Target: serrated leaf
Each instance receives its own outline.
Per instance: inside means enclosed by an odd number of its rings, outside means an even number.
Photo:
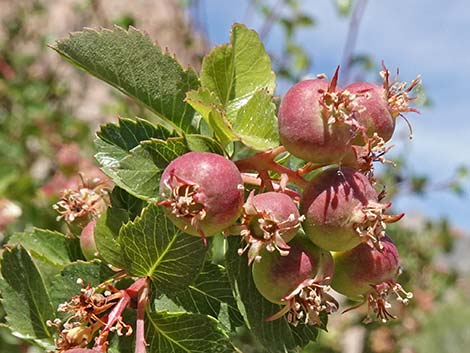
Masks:
[[[236,107],[242,106],[252,97],[254,93],[261,89],[266,89],[272,93],[275,87],[275,75],[271,68],[271,64],[270,59],[265,50],[263,45],[255,31],[249,30],[243,25],[239,24],[235,24],[232,28],[231,39],[231,44],[224,45],[214,48],[209,55],[204,58],[201,73],[201,84],[216,93],[218,97],[224,106],[230,106],[234,109],[229,109],[229,120],[235,120],[234,115],[230,114],[231,110],[236,111]]]
[[[238,311],[236,300],[233,296],[230,284],[224,267],[207,262],[204,267],[197,277],[194,283],[188,286],[186,290],[168,295],[173,301],[186,310],[195,313],[199,313],[209,315],[217,318],[221,309],[221,304],[225,303],[228,305],[228,309],[232,316],[235,326],[239,326],[243,324],[243,320]]]
[[[78,240],[68,238],[64,235],[58,232],[34,228],[33,230],[22,233],[15,233],[9,240],[9,245],[20,244],[31,253],[33,257],[38,259],[57,268],[61,268],[80,257],[79,245],[77,243]]]
[[[140,142],[151,138],[166,139],[174,135],[172,132],[160,125],[156,125],[141,119],[132,119],[120,118],[118,124],[113,123],[109,123],[102,126],[97,134],[100,138],[102,140],[108,143],[116,146],[123,150],[129,151],[138,146]]]
[[[204,87],[200,87],[197,91],[191,91],[187,93],[186,101],[193,106],[193,107],[203,118],[212,129],[214,133],[224,146],[233,141],[238,140],[238,137],[232,132],[231,125],[228,121],[224,112],[221,101],[215,93]]]
[[[201,82],[204,87],[196,92],[188,93],[188,101],[209,123],[217,137],[224,143],[240,139],[250,147],[261,150],[278,145],[277,130],[277,121],[275,115],[275,108],[270,101],[275,87],[275,76],[271,68],[271,63],[262,43],[255,32],[247,29],[244,25],[237,24],[232,27],[231,43],[214,48],[204,59],[201,74]]]
[[[279,139],[276,112],[276,108],[273,102],[270,94],[263,90],[256,92],[244,106],[239,109],[236,120],[233,125],[233,130],[244,144],[254,149],[260,150],[264,150],[275,147],[279,145]]]
[[[118,237],[120,228],[129,221],[128,213],[118,208],[108,208],[106,212],[102,214],[95,225],[94,234],[95,242],[100,258],[106,262],[120,268],[125,268],[126,264],[122,251],[121,246],[117,239]]]
[[[52,335],[53,329],[46,325],[46,321],[54,318],[54,311],[42,277],[28,252],[22,247],[13,247],[15,248],[5,249],[1,263],[1,271],[3,278],[0,282],[0,287],[3,300],[2,303],[7,315],[7,321],[14,334],[29,339],[52,339]]]
[[[140,277],[148,277],[153,281],[156,288],[166,294],[170,294],[175,291],[182,290],[192,283],[203,266],[206,250],[201,239],[197,237],[187,235],[174,226],[164,213],[161,207],[150,204],[143,212],[141,216],[136,218],[134,222],[130,222],[121,228],[118,239],[127,263],[126,268],[130,274]]]
[[[214,153],[222,155],[225,153],[223,149],[218,142],[211,138],[203,135],[193,134],[189,134],[184,136],[185,142],[187,147],[189,151],[202,152],[207,152]]]
[[[117,185],[136,197],[145,199],[157,197],[160,169],[153,162],[151,157],[146,150],[139,146],[140,142],[154,138],[165,139],[172,136],[170,132],[161,126],[155,126],[142,120],[119,119],[119,124],[107,124],[103,126],[97,134],[99,138],[96,142],[98,152],[95,157],[101,165],[103,170]]]
[[[130,220],[132,220],[141,213],[142,209],[146,206],[146,202],[140,199],[135,197],[127,192],[123,189],[116,186],[113,189],[110,195],[111,204],[113,209],[117,209],[125,211],[128,215]]]
[[[95,287],[107,280],[116,273],[114,272],[98,260],[95,260],[91,262],[86,262],[80,261],[69,264],[61,271],[60,275],[55,277],[50,290],[50,296],[54,307],[63,302],[68,301],[75,295],[79,295],[82,288],[83,288],[81,284],[77,282],[78,279],[82,279],[85,286],[88,285]]]
[[[267,322],[266,319],[275,313],[280,310],[280,306],[269,302],[260,295],[256,288],[252,278],[251,269],[248,265],[247,255],[239,256],[237,251],[240,246],[239,239],[229,239],[227,240],[229,245],[226,255],[227,272],[233,287],[244,305],[245,317],[248,325],[254,334],[264,346],[268,352],[283,352],[296,349],[304,346],[309,342],[316,339],[317,333],[317,328],[309,325],[300,325],[296,327],[289,324],[285,318]]]
[[[98,30],[86,29],[81,32],[74,33],[68,38],[57,42],[52,48],[79,67],[113,86],[125,94],[133,98],[138,102],[143,104],[160,117],[171,123],[177,130],[189,132],[194,131],[191,125],[194,114],[192,107],[184,102],[186,92],[199,86],[197,75],[192,69],[184,70],[175,59],[152,42],[150,38],[132,27],[127,31],[117,26],[112,30],[106,29]]]
[[[216,320],[204,315],[199,314],[179,313],[155,312],[147,314],[146,327],[146,340],[149,345],[148,348],[149,353],[156,352],[190,353],[194,352],[203,353],[227,353],[235,351],[228,338],[220,328],[218,328]]]

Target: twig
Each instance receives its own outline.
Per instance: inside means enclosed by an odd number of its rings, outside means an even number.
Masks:
[[[358,0],[353,12],[350,23],[345,44],[343,50],[342,69],[343,67],[342,76],[342,82],[345,83],[349,82],[351,72],[352,60],[353,55],[357,40],[360,23],[365,11],[367,4],[367,0]]]

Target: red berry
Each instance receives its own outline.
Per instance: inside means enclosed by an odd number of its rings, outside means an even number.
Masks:
[[[163,172],[160,183],[160,193],[165,200],[159,203],[167,208],[167,215],[177,227],[189,234],[202,237],[211,236],[223,230],[233,224],[240,215],[243,203],[243,182],[240,173],[234,163],[220,155],[204,152],[189,152],[173,160]]]
[[[331,254],[318,248],[305,238],[298,236],[290,242],[289,255],[283,256],[277,252],[270,252],[265,249],[261,251],[262,260],[254,263],[252,270],[254,283],[260,294],[272,303],[284,305],[282,309],[267,320],[275,320],[287,314],[287,320],[295,325],[300,321],[310,324],[322,324],[318,315],[322,312],[331,313],[337,309],[338,304],[327,292],[334,270],[334,266]]]
[[[333,289],[342,294],[354,300],[368,300],[369,308],[374,311],[377,316],[384,321],[394,317],[386,310],[390,306],[387,300],[387,294],[393,292],[401,302],[407,303],[408,299],[412,297],[411,293],[406,293],[396,281],[400,271],[400,264],[398,252],[391,239],[387,235],[381,240],[382,248],[381,250],[364,243],[348,251],[334,253],[335,265],[335,275],[331,284]]]
[[[352,115],[356,109],[355,97],[346,91],[337,91],[336,86],[336,76],[331,83],[319,79],[302,81],[289,89],[282,101],[279,110],[279,129],[281,142],[290,153],[299,158],[316,163],[337,163],[354,158],[351,147],[351,142],[358,133],[358,126]]]
[[[390,204],[379,204],[377,193],[367,177],[353,169],[344,167],[340,169],[335,167],[327,169],[314,177],[308,184],[303,193],[300,205],[301,214],[305,216],[303,224],[303,229],[313,243],[324,249],[334,251],[350,249],[365,241],[378,241],[384,235],[384,225],[382,221],[382,213]]]
[[[299,229],[301,218],[297,206],[290,197],[285,194],[277,192],[268,192],[255,195],[252,191],[243,207],[244,210],[242,218],[241,233],[246,243],[246,247],[238,252],[240,255],[249,248],[248,254],[249,264],[260,257],[259,253],[261,249],[265,248],[270,252],[277,250],[282,255],[286,255],[290,252],[287,243],[293,239]]]

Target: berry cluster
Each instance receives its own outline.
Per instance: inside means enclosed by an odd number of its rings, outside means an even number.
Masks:
[[[282,309],[266,320],[275,320],[285,315],[294,326],[300,323],[322,325],[324,317],[338,309],[338,302],[328,292],[330,287],[353,300],[361,300],[382,322],[394,317],[389,308],[388,295],[393,294],[405,305],[411,296],[396,281],[400,271],[400,262],[396,247],[386,233],[386,224],[398,221],[404,214],[393,215],[385,214],[391,203],[382,202],[386,192],[376,192],[373,161],[385,162],[384,154],[390,149],[385,145],[393,135],[396,118],[405,112],[416,111],[407,104],[413,99],[409,94],[418,83],[418,78],[409,85],[396,81],[391,82],[389,71],[384,66],[382,86],[366,82],[354,83],[344,88],[337,87],[338,69],[330,82],[325,76],[300,82],[288,91],[281,103],[278,114],[279,132],[282,146],[234,162],[220,155],[204,152],[190,152],[172,161],[162,175],[160,186],[162,200],[159,204],[165,207],[168,218],[179,228],[189,234],[206,238],[222,232],[226,235],[239,236],[241,240],[239,255],[247,254],[248,266],[252,266],[253,280],[261,295],[271,302],[282,305]],[[304,165],[296,170],[288,168],[285,162],[289,154],[305,161]]]

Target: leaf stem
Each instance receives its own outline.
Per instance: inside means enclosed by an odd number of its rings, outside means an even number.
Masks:
[[[244,183],[247,184],[258,186],[262,186],[263,185],[263,181],[259,176],[258,174],[248,173],[241,173],[242,177]],[[292,198],[297,201],[300,200],[300,194],[297,192],[293,190],[288,188],[284,188],[283,192]],[[281,191],[281,185],[278,183],[270,181],[273,188],[273,191]]]
[[[275,172],[281,175],[286,174],[290,182],[302,188],[303,188],[307,185],[307,181],[296,171],[294,171],[274,161],[274,158],[286,151],[283,145],[275,148],[259,153],[247,158],[236,161],[235,163],[241,172],[256,171],[261,175],[265,175],[269,171]]]

